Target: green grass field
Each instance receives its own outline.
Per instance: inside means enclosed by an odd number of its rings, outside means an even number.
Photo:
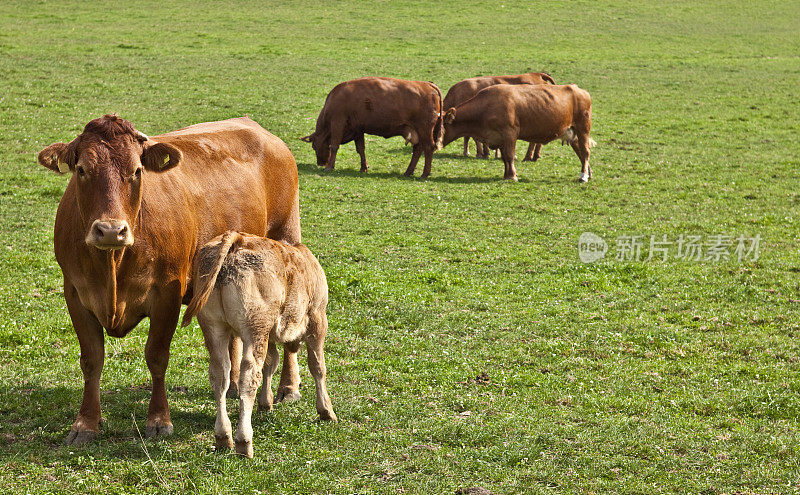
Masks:
[[[737,494],[800,493],[800,162],[795,151],[800,130],[800,5],[796,2],[471,2],[361,2],[346,0],[321,4],[196,3],[181,8],[161,2],[1,2],[0,9],[0,491],[7,493],[452,493],[460,487],[482,486],[496,493],[660,493]],[[248,114],[291,146],[299,166],[303,238],[326,269],[329,282],[328,384],[339,424],[316,424],[312,381],[302,351],[303,400],[254,417],[256,459],[212,452],[215,405],[207,379],[207,355],[197,323],[176,333],[167,380],[175,434],[164,441],[140,441],[149,401],[149,376],[143,356],[147,322],[123,339],[107,338],[102,393],[105,423],[100,442],[79,449],[61,444],[80,405],[82,386],[78,346],[66,309],[51,241],[56,208],[67,181],[37,165],[36,154],[51,142],[72,140],[90,119],[115,111],[151,136],[190,124]],[[341,81],[370,74],[433,81],[444,91],[467,76],[543,71],[587,89],[593,97],[593,182],[578,186],[579,161],[570,148],[546,145],[541,162],[517,164],[520,183],[502,181],[502,161],[460,157],[460,141],[435,154],[431,179],[402,178],[411,153],[401,139],[366,138],[370,172],[362,176],[353,144],[342,146],[334,173],[318,170],[311,147],[297,139],[311,132],[327,91]],[[761,236],[758,260],[679,261],[673,244],[668,261],[644,261],[651,236]],[[607,258],[591,265],[579,262],[577,238],[588,230],[611,244]],[[632,235],[646,236],[643,261],[617,261],[615,239]]]

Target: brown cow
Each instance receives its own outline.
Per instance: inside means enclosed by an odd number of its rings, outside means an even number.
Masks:
[[[554,80],[549,74],[540,72],[534,72],[516,75],[496,76],[484,76],[465,79],[453,85],[448,91],[444,99],[443,108],[447,109],[455,107],[473,97],[481,90],[487,87],[498,84],[556,84]],[[540,158],[542,145],[537,143],[530,143],[523,161],[536,161]],[[483,158],[489,158],[488,149],[480,142],[476,142],[476,157]],[[465,136],[463,144],[463,156],[469,156],[469,137]]]
[[[263,378],[263,385],[258,397],[259,408],[272,411],[273,401],[271,378],[278,365],[277,342],[296,353],[302,341],[307,345],[309,368],[315,380],[316,394],[316,408],[322,420],[337,421],[326,386],[326,368],[324,354],[324,343],[328,326],[326,312],[328,289],[324,271],[312,253],[302,243],[292,246],[267,238],[231,231],[215,238],[200,249],[193,279],[194,295],[184,315],[182,325],[187,326],[196,313],[210,357],[209,374],[217,405],[217,416],[215,424],[215,440],[217,449],[228,449],[234,446],[232,431],[226,408],[226,392],[228,388],[231,362],[228,347],[231,339],[237,336],[244,342],[239,383],[240,410],[235,439],[236,453],[253,457],[251,415],[258,387]]]
[[[445,145],[465,135],[484,142],[492,149],[500,149],[505,168],[504,179],[518,180],[514,166],[515,144],[518,139],[543,144],[558,139],[571,145],[581,161],[582,167],[578,182],[587,182],[592,174],[588,161],[591,147],[597,143],[588,136],[591,129],[591,99],[589,93],[575,85],[512,85],[500,84],[483,89],[476,96],[456,107],[448,109],[445,114]]]
[[[90,121],[79,136],[70,143],[54,143],[40,152],[38,161],[50,170],[73,174],[59,205],[55,223],[55,255],[64,275],[64,292],[68,310],[81,347],[80,363],[85,382],[81,408],[66,440],[67,445],[85,443],[97,438],[101,413],[99,383],[104,360],[104,335],[124,337],[145,317],[150,317],[150,329],[145,348],[145,359],[152,378],[152,392],[146,425],[146,436],[167,435],[173,431],[164,383],[170,345],[190,279],[192,262],[199,247],[228,229],[241,229],[296,243],[301,241],[297,168],[293,156],[284,143],[248,118],[198,124],[149,139],[130,123],[112,114]]]
[[[368,168],[365,152],[364,134],[377,135],[385,138],[400,136],[413,145],[411,161],[405,173],[406,177],[412,175],[421,154],[425,153],[425,164],[422,177],[430,175],[433,152],[441,148],[442,128],[442,95],[440,90],[433,82],[412,81],[381,77],[365,77],[340,83],[331,90],[317,119],[315,132],[300,139],[311,144],[317,155],[317,164],[329,170],[334,169],[337,152],[340,144],[354,141],[361,160],[361,172],[366,172]]]

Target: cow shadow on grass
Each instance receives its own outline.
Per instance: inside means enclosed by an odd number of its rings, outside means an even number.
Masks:
[[[201,443],[212,445],[215,416],[215,406],[210,389],[177,387],[168,390],[174,433],[163,441],[143,439],[150,395],[149,387],[127,387],[115,390],[101,390],[103,421],[100,438],[91,444],[80,446],[65,446],[64,441],[79,410],[82,393],[80,388],[34,386],[28,384],[18,387],[0,387],[0,414],[4,419],[0,431],[0,461],[33,455],[41,462],[56,461],[84,454],[99,458],[114,458],[145,459],[150,456],[179,444],[195,441],[199,433],[203,436]],[[202,411],[195,410],[200,405],[204,406]]]
[[[410,177],[406,177],[402,173],[375,171],[374,165],[370,164],[370,169],[366,174],[359,171],[357,162],[354,164],[356,168],[350,168],[346,163],[344,168],[340,168],[337,161],[337,168],[332,171],[325,170],[315,164],[305,163],[298,163],[298,170],[300,174],[307,175],[342,177],[350,177],[364,179],[396,180],[417,181],[428,181],[438,183],[471,184],[501,183],[506,182],[502,178],[502,162],[499,168],[499,173],[497,177],[445,177],[436,175],[436,165],[434,161],[431,177],[423,179],[420,176],[423,167],[421,162],[417,167],[414,176]],[[519,182],[526,183],[535,181],[524,177],[519,177]]]

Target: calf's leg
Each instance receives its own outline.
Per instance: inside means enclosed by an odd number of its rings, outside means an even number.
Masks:
[[[208,350],[210,359],[209,370],[209,376],[215,399],[217,410],[214,432],[215,440],[215,446],[218,450],[233,449],[232,427],[227,412],[226,395],[229,385],[231,366],[229,349],[229,344],[231,336],[227,325],[223,322],[203,317],[202,313],[197,317],[203,332],[205,344]]]
[[[278,366],[279,356],[275,342],[270,342],[268,346],[267,354],[262,371],[263,375],[262,387],[258,395],[258,405],[260,410],[272,411],[273,407],[273,393],[271,388],[272,382],[272,378]]]
[[[227,396],[229,398],[236,398],[238,394],[238,382],[239,378],[242,347],[241,339],[235,336],[231,336],[229,347],[230,361],[231,365],[230,374],[230,385],[228,389]]]
[[[309,322],[309,333],[305,340],[308,354],[308,363],[310,371],[315,381],[316,403],[316,408],[321,420],[337,421],[337,417],[333,410],[330,398],[327,391],[326,384],[326,367],[324,353],[324,343],[328,325],[326,314],[323,310],[313,313]]]
[[[298,344],[284,344],[284,354],[283,367],[281,371],[281,376],[277,393],[276,402],[293,402],[301,398],[300,390],[300,384],[299,367],[297,361]]]
[[[249,458],[253,458],[253,448],[252,444],[253,432],[251,418],[257,390],[262,378],[262,370],[267,352],[268,344],[268,334],[247,331],[242,335],[243,345],[242,359],[239,384],[240,406],[239,420],[235,436],[235,447],[237,453]]]

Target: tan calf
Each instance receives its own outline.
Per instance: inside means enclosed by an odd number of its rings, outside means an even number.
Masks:
[[[230,231],[206,243],[199,251],[195,265],[194,296],[185,313],[182,325],[187,326],[196,314],[210,355],[210,378],[217,405],[215,436],[217,449],[230,448],[234,445],[231,424],[226,409],[226,393],[228,388],[231,363],[228,348],[232,338],[241,337],[242,347],[239,381],[240,413],[235,438],[236,453],[253,457],[251,416],[257,390],[263,375],[263,385],[258,397],[259,408],[272,409],[271,379],[278,365],[277,343],[282,343],[288,352],[296,352],[301,342],[306,342],[309,367],[316,385],[316,408],[322,420],[337,421],[326,387],[326,370],[323,347],[327,329],[326,311],[328,292],[325,274],[314,255],[302,244],[292,246],[266,238]]]

